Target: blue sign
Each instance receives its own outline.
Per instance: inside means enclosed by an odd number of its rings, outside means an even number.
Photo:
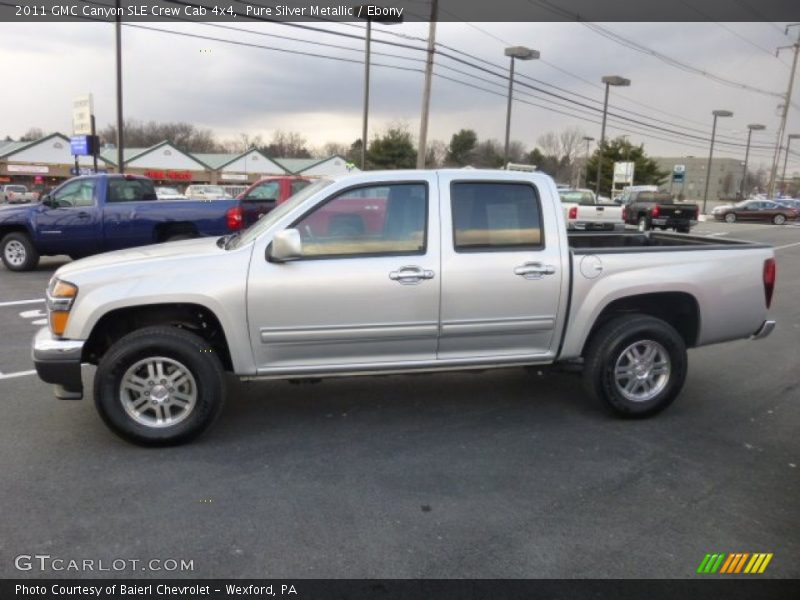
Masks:
[[[92,154],[91,141],[91,136],[85,135],[78,136],[72,136],[70,140],[71,154],[77,156],[87,156]]]

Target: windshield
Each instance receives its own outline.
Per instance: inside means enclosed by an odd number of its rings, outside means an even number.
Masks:
[[[569,203],[577,203],[581,205],[594,205],[594,195],[590,192],[577,191],[565,190],[561,190],[559,194],[562,202]]]
[[[297,206],[321,190],[332,184],[334,181],[327,179],[321,179],[304,188],[300,191],[261,218],[243,232],[241,236],[230,246],[234,248],[252,241]]]

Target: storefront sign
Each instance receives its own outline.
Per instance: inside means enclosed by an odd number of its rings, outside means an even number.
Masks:
[[[222,179],[228,181],[247,181],[247,175],[238,173],[228,173],[224,172],[220,175]]]
[[[151,170],[147,170],[144,174],[148,177],[158,180],[190,181],[192,180],[192,175],[191,171]]]
[[[44,174],[49,173],[49,167],[41,165],[16,165],[10,164],[6,166],[8,172],[22,173],[37,174]]]
[[[92,135],[92,130],[91,119],[93,112],[93,99],[92,94],[87,94],[75,98],[73,102],[73,135]]]

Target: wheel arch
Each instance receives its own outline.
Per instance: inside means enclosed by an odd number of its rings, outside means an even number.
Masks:
[[[207,341],[218,355],[226,371],[234,371],[233,362],[227,335],[221,321],[211,309],[196,303],[166,303],[130,306],[113,309],[102,316],[96,321],[84,345],[81,361],[96,364],[114,342],[127,334],[145,327],[160,325],[172,326],[193,332]]]
[[[683,339],[687,348],[695,346],[698,340],[700,331],[700,310],[698,301],[693,295],[687,292],[665,291],[632,295],[615,299],[606,304],[595,319],[581,347],[580,356],[584,355],[594,336],[603,325],[616,317],[627,314],[643,314],[660,319],[671,325]]]

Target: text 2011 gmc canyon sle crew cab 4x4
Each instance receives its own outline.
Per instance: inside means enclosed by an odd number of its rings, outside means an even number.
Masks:
[[[586,388],[622,416],[646,416],[667,407],[681,390],[687,371],[687,348],[769,334],[775,323],[766,319],[775,280],[774,252],[769,246],[664,233],[583,233],[568,236],[554,181],[540,173],[446,170],[371,172],[313,183],[242,233],[216,239],[199,239],[109,253],[64,265],[53,275],[47,294],[50,326],[39,331],[32,346],[37,373],[63,398],[82,396],[81,363],[97,364],[93,392],[100,415],[115,432],[133,442],[152,445],[185,442],[205,430],[220,413],[225,397],[225,371],[246,379],[292,379],[534,365],[581,359]]]

